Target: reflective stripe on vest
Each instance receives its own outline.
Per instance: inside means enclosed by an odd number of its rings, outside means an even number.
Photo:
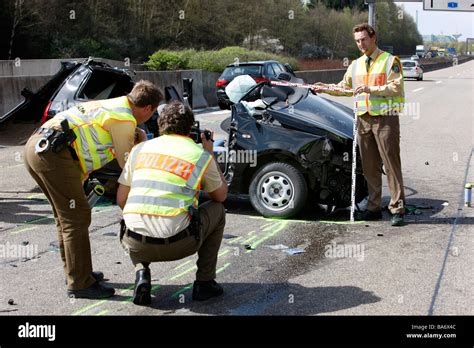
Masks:
[[[360,85],[375,86],[380,86],[385,85],[395,60],[399,62],[399,58],[383,51],[375,58],[367,73],[365,62],[366,57],[365,55],[356,60],[352,67],[352,86],[354,89]],[[371,95],[366,93],[357,94],[357,114],[361,115],[368,112],[371,116],[377,116],[387,114],[402,112],[405,100],[403,96],[388,97]]]
[[[56,116],[68,120],[70,127],[76,134],[76,139],[72,144],[78,157],[83,173],[87,174],[102,167],[115,158],[112,139],[110,133],[106,130],[104,126],[107,121],[112,119],[120,121],[132,122],[136,128],[136,121],[132,114],[127,97],[120,97],[107,100],[95,101],[86,102],[60,113]]]
[[[123,214],[134,214],[168,216],[174,216],[188,211],[191,204],[198,208],[198,198],[202,177],[212,159],[211,155],[191,139],[187,137],[176,135],[164,135],[138,145],[132,150],[129,163],[132,180],[128,197]]]

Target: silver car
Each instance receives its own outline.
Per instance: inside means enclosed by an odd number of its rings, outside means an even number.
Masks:
[[[415,78],[420,81],[421,80],[423,80],[423,71],[421,66],[418,60],[411,59],[407,60],[401,60],[404,78]]]

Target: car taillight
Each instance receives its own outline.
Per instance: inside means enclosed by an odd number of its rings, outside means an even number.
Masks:
[[[228,81],[224,79],[218,79],[216,82],[216,87],[222,87],[226,85]]]
[[[254,78],[257,84],[263,82],[268,82],[271,80],[267,78],[263,78],[257,77],[258,78]]]
[[[47,120],[48,113],[52,103],[52,101],[49,101],[49,102],[46,107],[44,111],[44,112],[43,116],[41,120],[41,124],[44,124]]]

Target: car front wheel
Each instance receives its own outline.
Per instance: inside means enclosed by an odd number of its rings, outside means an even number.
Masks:
[[[266,217],[271,217],[288,218],[298,213],[305,205],[307,197],[307,185],[303,175],[300,171],[291,164],[280,162],[273,162],[265,165],[258,170],[252,178],[249,189],[250,199],[252,205],[259,213]]]

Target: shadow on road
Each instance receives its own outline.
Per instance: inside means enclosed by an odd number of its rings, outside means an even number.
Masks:
[[[224,315],[312,315],[333,312],[381,301],[381,298],[370,291],[366,291],[358,287],[351,286],[307,288],[297,284],[281,283],[266,284],[248,283],[222,283],[225,293],[220,297],[201,302],[192,301],[191,296],[192,289],[179,293],[182,287],[166,285],[159,288],[152,297],[152,302],[149,308],[165,311],[169,314],[182,314],[189,311],[197,314]],[[109,284],[117,288],[126,288],[134,284]]]

